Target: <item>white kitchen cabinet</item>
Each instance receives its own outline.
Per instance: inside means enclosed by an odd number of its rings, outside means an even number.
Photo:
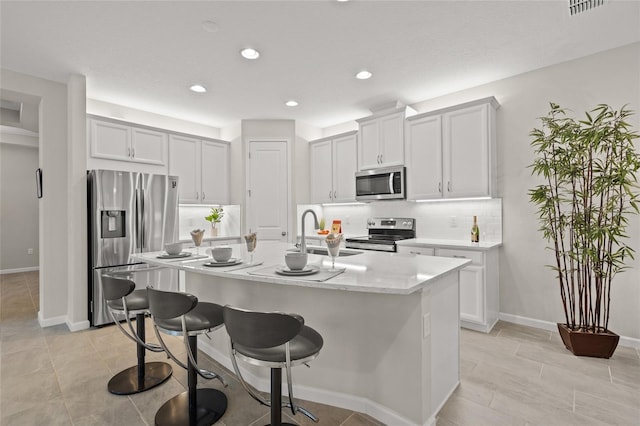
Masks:
[[[167,134],[162,132],[115,121],[90,118],[89,148],[90,156],[96,158],[149,164],[162,166],[166,165],[167,147]]]
[[[471,259],[471,264],[460,270],[459,280],[460,284],[460,314],[461,326],[478,331],[489,332],[498,320],[499,310],[499,290],[497,250],[479,251],[446,249],[436,248],[435,256],[465,258]]]
[[[497,101],[492,97],[445,109],[414,116],[406,120],[406,134],[407,198],[411,200],[449,198],[490,197],[494,195],[496,184],[495,111],[498,106]]]
[[[359,124],[359,138],[358,142],[359,164],[360,170],[391,166],[404,165],[404,124],[406,116],[414,111],[405,107],[406,108],[395,109],[391,112],[379,113],[372,116],[357,120]]]
[[[169,174],[179,176],[179,202],[185,204],[228,204],[229,200],[229,143],[224,141],[210,140],[203,140],[192,137],[177,135],[169,135]]]
[[[357,168],[358,137],[355,131],[342,134],[310,142],[309,150],[310,180],[310,203],[326,203],[349,202],[355,201],[355,175]]]
[[[405,246],[397,245],[397,253],[400,254],[415,255],[419,255],[434,256],[435,252],[434,248],[425,247]]]

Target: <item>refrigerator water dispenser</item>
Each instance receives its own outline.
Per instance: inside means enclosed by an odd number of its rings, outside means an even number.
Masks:
[[[126,228],[125,224],[126,222],[126,211],[122,210],[101,210],[101,224],[102,238],[121,238],[126,236],[125,232]]]

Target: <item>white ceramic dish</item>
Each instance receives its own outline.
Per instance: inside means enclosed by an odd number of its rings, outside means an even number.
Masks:
[[[172,243],[168,243],[164,245],[165,251],[170,255],[177,255],[181,253],[183,246],[184,245],[180,242],[176,242]]]
[[[165,254],[157,256],[157,258],[162,259],[170,259],[183,258],[188,257],[192,255],[192,253],[188,252],[180,252],[182,253],[172,254]]]
[[[239,264],[243,262],[242,259],[238,258],[231,258],[224,262],[220,262],[214,261],[206,262],[202,265],[209,267],[218,267],[231,266]]]
[[[306,265],[303,269],[297,270],[292,270],[287,267],[279,267],[274,271],[278,274],[288,276],[300,276],[311,275],[319,272],[319,267],[312,265]]]

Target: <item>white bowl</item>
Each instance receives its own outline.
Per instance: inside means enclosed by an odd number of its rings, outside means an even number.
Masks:
[[[175,255],[180,254],[182,250],[183,244],[179,242],[176,242],[172,243],[168,243],[164,245],[165,251],[170,255]]]
[[[302,270],[306,266],[307,262],[307,254],[299,252],[290,252],[285,255],[285,261],[287,265],[290,270]]]
[[[219,247],[214,247],[208,250],[211,254],[213,258],[216,262],[227,262],[231,258],[232,254],[232,247],[224,246],[217,246]]]

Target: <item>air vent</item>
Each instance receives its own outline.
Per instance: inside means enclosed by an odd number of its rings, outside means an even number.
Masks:
[[[569,0],[569,6],[570,14],[573,15],[581,13],[604,4],[604,0]]]

